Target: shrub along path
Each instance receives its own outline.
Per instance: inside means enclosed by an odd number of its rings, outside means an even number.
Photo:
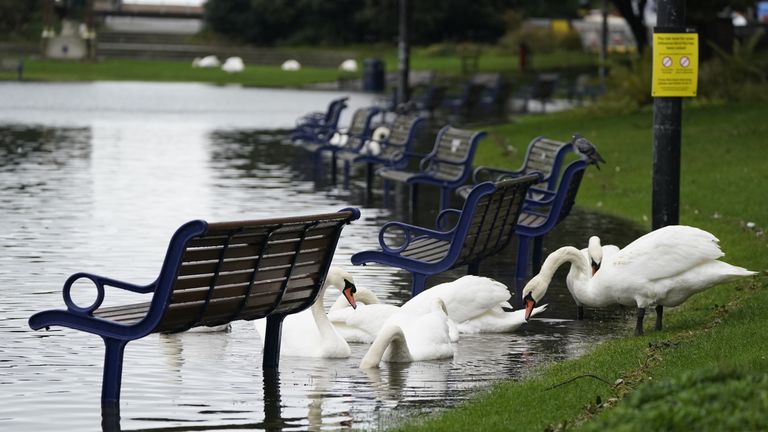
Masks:
[[[759,276],[715,287],[689,299],[684,305],[665,311],[665,329],[661,332],[647,331],[645,337],[632,337],[632,325],[628,324],[625,337],[603,343],[581,358],[543,366],[523,382],[503,382],[458,408],[428,418],[393,427],[399,430],[675,430],[768,430],[768,346],[768,293],[765,275],[768,270],[768,205],[768,159],[765,154],[768,131],[768,109],[759,105],[742,104],[684,108],[680,222],[713,232],[720,240],[728,262],[761,272]],[[608,162],[601,171],[589,169],[578,198],[578,205],[626,217],[650,227],[652,135],[652,112],[618,116],[595,116],[585,109],[573,112],[524,118],[517,123],[489,128],[498,136],[479,148],[476,164],[518,166],[530,137],[542,135],[565,141],[576,130],[594,142]]]

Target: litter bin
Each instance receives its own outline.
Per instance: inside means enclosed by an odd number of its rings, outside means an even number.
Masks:
[[[383,61],[379,59],[370,58],[364,60],[363,63],[362,89],[363,91],[380,93],[384,91],[385,85],[385,66]]]

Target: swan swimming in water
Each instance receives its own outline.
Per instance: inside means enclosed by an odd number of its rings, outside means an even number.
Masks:
[[[356,289],[355,298],[356,308],[351,307],[343,295],[340,295],[331,307],[328,313],[328,317],[336,330],[347,342],[372,343],[385,321],[400,308],[396,305],[382,304],[373,291],[363,287]]]
[[[356,289],[352,276],[344,270],[338,267],[330,267],[324,283],[319,292],[316,300],[310,308],[295,314],[289,315],[283,320],[281,343],[281,351],[282,355],[309,357],[332,358],[344,358],[350,356],[350,348],[346,341],[336,331],[326,315],[323,299],[326,289],[330,286],[341,291],[344,297],[352,307],[356,307],[355,295]],[[263,343],[265,339],[266,319],[255,320],[257,330]]]
[[[547,257],[539,274],[532,278],[522,291],[527,315],[544,296],[556,269],[566,262],[571,263],[571,269],[569,289],[579,305],[599,307],[615,304],[637,307],[636,335],[642,335],[645,309],[650,306],[656,306],[656,330],[662,330],[663,306],[677,306],[693,295],[711,286],[756,273],[718,260],[723,255],[716,237],[706,231],[690,226],[674,225],[660,228],[637,239],[619,251],[600,247],[599,237],[591,237],[587,257],[579,250],[570,246],[560,248]]]
[[[425,313],[417,313],[401,308],[389,317],[385,322],[359,365],[360,369],[374,368],[378,367],[381,361],[396,362],[408,362],[440,359],[453,357],[455,351],[449,334],[448,317],[445,304],[440,298],[434,298],[429,303],[429,311]]]
[[[467,275],[453,281],[437,285],[413,297],[400,308],[393,305],[381,304],[373,292],[365,288],[358,288],[355,301],[362,303],[356,310],[349,307],[343,297],[339,297],[331,308],[328,315],[339,333],[349,342],[371,343],[389,317],[401,308],[414,314],[431,312],[434,299],[441,299],[446,307],[449,320],[448,324],[452,341],[457,341],[460,333],[502,333],[514,331],[526,322],[524,310],[513,311],[508,301],[511,296],[509,290],[504,284],[486,277]],[[547,309],[545,305],[533,309],[531,316],[536,315]]]

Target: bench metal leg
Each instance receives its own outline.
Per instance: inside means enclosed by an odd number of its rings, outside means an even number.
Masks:
[[[529,237],[518,235],[518,248],[516,260],[516,264],[515,279],[516,283],[515,289],[514,304],[513,306],[517,309],[522,308],[523,304],[522,297],[522,290],[527,278],[527,268],[529,252]]]
[[[369,161],[366,165],[366,202],[369,207],[372,203],[373,193],[372,191],[374,178],[373,180],[374,170],[374,164]]]
[[[331,184],[336,186],[337,182],[337,156],[335,151],[331,152]]]
[[[532,274],[538,274],[540,271],[542,262],[543,244],[543,236],[539,236],[534,238],[533,244],[532,257]]]
[[[418,184],[414,183],[410,185],[410,195],[411,200],[410,205],[410,217],[411,221],[413,221],[417,212],[418,204]]]
[[[412,282],[412,297],[416,296],[424,290],[426,281],[427,275],[419,273],[412,273],[413,277]]]
[[[267,318],[266,332],[264,344],[263,359],[263,369],[278,368],[279,363],[282,323],[284,316],[282,315],[269,315]]]
[[[468,265],[468,269],[467,274],[470,275],[475,275],[475,276],[479,275],[479,262],[474,262],[469,264]]]
[[[440,198],[440,211],[444,210],[449,208],[450,204],[450,194],[451,190],[449,188],[441,187]]]
[[[343,183],[344,190],[349,189],[351,170],[350,162],[348,160],[344,160],[343,171],[344,178]]]
[[[128,341],[115,339],[106,337],[102,337],[105,343],[105,355],[103,369],[102,392],[101,400],[103,409],[112,410],[119,409],[119,405],[124,349]]]
[[[385,179],[383,181],[383,207],[388,208],[390,204],[390,195],[391,183],[389,180]]]

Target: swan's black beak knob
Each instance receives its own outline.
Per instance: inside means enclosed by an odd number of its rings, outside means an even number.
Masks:
[[[354,295],[356,293],[356,289],[355,285],[351,282],[345,279],[345,285],[343,289],[342,288],[342,293],[354,310],[357,307],[356,302]]]

